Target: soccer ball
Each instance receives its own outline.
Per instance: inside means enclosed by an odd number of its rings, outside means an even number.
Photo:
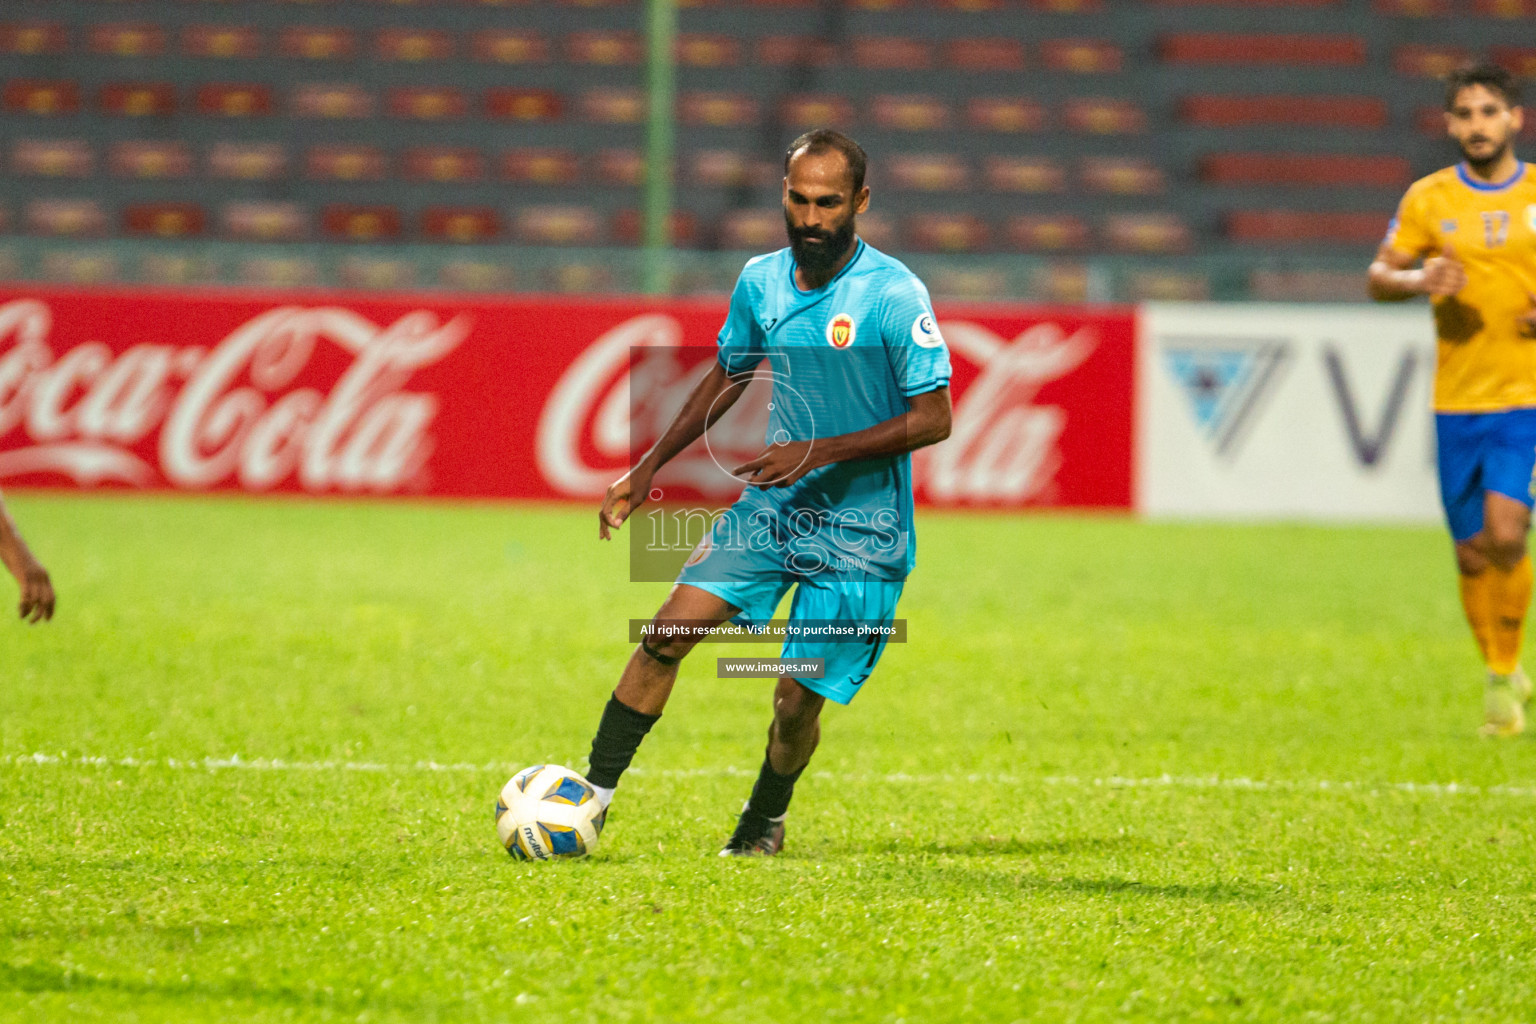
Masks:
[[[500,840],[510,855],[519,860],[570,859],[584,856],[596,849],[607,811],[600,803],[592,786],[578,773],[557,765],[535,765],[517,773],[502,789],[496,804],[495,821]]]

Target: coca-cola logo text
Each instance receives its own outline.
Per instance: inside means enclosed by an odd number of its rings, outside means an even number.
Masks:
[[[59,353],[50,344],[54,313],[44,301],[20,298],[0,308],[0,479],[56,474],[86,485],[107,482],[203,489],[232,484],[259,491],[294,482],[308,491],[387,492],[403,489],[419,473],[432,450],[430,427],[439,409],[437,396],[402,390],[413,372],[443,358],[466,338],[470,323],[462,315],[443,323],[432,312],[409,312],[384,328],[346,308],[281,306],[255,316],[210,346],[144,342],[119,351],[100,341],[86,341]],[[328,390],[300,381],[321,343],[338,346],[351,361]]]

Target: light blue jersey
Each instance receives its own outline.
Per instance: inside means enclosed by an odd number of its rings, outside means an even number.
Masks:
[[[813,291],[802,291],[794,281],[795,262],[789,247],[748,261],[733,292],[728,318],[718,338],[718,360],[730,374],[751,370],[766,357],[774,379],[766,442],[825,438],[859,431],[905,413],[909,397],[949,385],[951,365],[925,286],[904,264],[859,240],[852,259],[830,283]],[[779,546],[788,545],[790,570],[810,576],[829,572],[864,579],[903,580],[914,565],[911,455],[903,455],[837,463],[817,468],[788,489],[748,487],[732,513],[750,536],[754,512],[759,526],[772,515]]]

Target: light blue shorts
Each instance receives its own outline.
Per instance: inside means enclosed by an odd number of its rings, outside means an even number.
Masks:
[[[802,678],[797,681],[814,692],[840,704],[848,705],[874,670],[887,645],[904,581],[865,578],[853,579],[833,574],[797,577],[784,571],[782,560],[773,552],[711,550],[702,546],[681,572],[676,582],[712,593],[741,610],[731,622],[749,628],[767,624],[790,587],[796,587],[788,619],[791,633],[782,648],[781,657],[788,659],[824,659],[823,679]],[[812,630],[832,634],[834,626],[837,636],[809,635]],[[796,635],[797,626],[808,634]]]

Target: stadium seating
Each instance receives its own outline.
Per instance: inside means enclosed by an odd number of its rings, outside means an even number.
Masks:
[[[783,139],[816,124],[850,129],[870,149],[874,208],[860,225],[866,236],[918,253],[1067,254],[1068,261],[1114,257],[1141,269],[1116,276],[1130,295],[1206,295],[1207,277],[1133,261],[1208,251],[1248,259],[1268,247],[1365,259],[1407,183],[1453,158],[1443,141],[1438,76],[1481,51],[1536,78],[1536,0],[844,0],[721,0],[683,4],[677,45],[677,244],[735,250],[782,245],[778,192]],[[0,231],[56,238],[208,238],[263,242],[406,242],[574,247],[639,244],[643,154],[645,46],[633,0],[221,4],[136,0],[16,5],[0,13],[0,146],[10,212]],[[629,279],[572,255],[533,274],[496,272],[495,260],[466,257],[451,270],[410,275],[388,261],[348,263],[349,281],[476,289],[506,284],[580,291]],[[247,281],[303,281],[313,262],[276,256],[229,261],[222,270],[177,260],[61,259],[50,265],[73,281],[142,265],[159,280],[191,280],[228,271]],[[1086,294],[1084,264],[1067,261],[1030,279],[1042,295]],[[1020,277],[971,267],[947,278],[971,296]],[[1279,273],[1244,278],[1266,294],[1319,292],[1316,282]]]

